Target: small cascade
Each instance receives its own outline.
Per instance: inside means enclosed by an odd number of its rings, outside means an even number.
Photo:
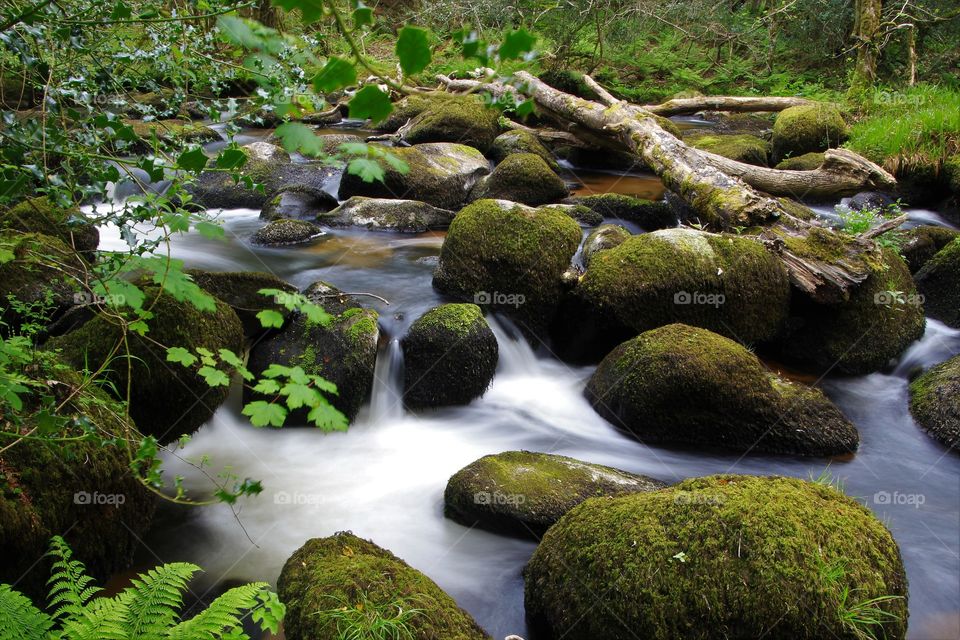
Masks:
[[[395,338],[378,354],[374,372],[374,379],[371,397],[369,420],[372,425],[398,419],[403,416],[403,354],[399,339]]]
[[[497,340],[499,351],[498,375],[513,376],[528,376],[537,374],[540,370],[540,365],[531,347],[513,323],[504,316],[490,314],[486,319]]]
[[[927,317],[926,331],[921,339],[912,344],[903,355],[894,371],[894,375],[900,377],[908,377],[919,369],[927,369],[960,353],[960,330],[950,328],[943,323]]]

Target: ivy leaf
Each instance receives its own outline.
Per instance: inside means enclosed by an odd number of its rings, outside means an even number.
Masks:
[[[317,75],[313,78],[312,82],[314,87],[317,92],[329,92],[356,83],[357,75],[355,67],[344,59],[334,56],[329,59],[326,64]]]
[[[222,348],[217,351],[222,361],[236,368],[239,368],[243,366],[242,360],[233,351],[223,348]]]
[[[283,124],[276,128],[274,134],[281,142],[284,149],[290,152],[298,152],[308,156],[317,156],[323,154],[323,149],[320,139],[316,136],[311,128],[301,123],[289,122]]]
[[[360,177],[364,182],[371,183],[375,181],[382,181],[385,175],[384,171],[377,161],[369,158],[355,158],[349,162],[347,169],[348,173]]]
[[[200,173],[206,166],[208,159],[201,148],[199,147],[192,150],[184,152],[179,155],[177,162],[177,167],[196,173]]]
[[[198,359],[184,347],[172,347],[167,349],[166,361],[171,362],[178,363],[186,367],[192,366]]]
[[[216,167],[223,169],[237,169],[245,165],[248,159],[246,153],[242,150],[238,148],[226,148],[216,157]]]
[[[498,51],[501,60],[506,60],[518,58],[522,58],[525,54],[531,51],[536,40],[535,36],[531,34],[523,28],[514,31],[508,32]]]
[[[282,328],[284,321],[284,316],[276,310],[266,309],[257,313],[256,316],[260,321],[262,328]]]
[[[349,102],[349,117],[361,119],[369,118],[375,123],[382,121],[394,110],[388,95],[375,86],[367,85],[358,91]]]
[[[428,36],[428,30],[410,25],[402,27],[395,47],[401,68],[406,75],[416,74],[425,69],[432,59]]]
[[[281,388],[279,383],[275,380],[267,379],[263,379],[258,382],[258,384],[253,387],[253,391],[265,395],[271,395],[279,393]]]
[[[229,386],[230,382],[229,376],[224,372],[218,369],[208,366],[204,366],[199,369],[198,373],[207,383],[210,387],[223,386]]]
[[[257,401],[247,404],[242,410],[242,414],[249,417],[252,424],[257,427],[269,426],[278,427],[282,427],[285,421],[287,414],[287,410],[278,404],[261,401]]]
[[[313,388],[305,384],[290,383],[284,386],[280,394],[286,397],[287,406],[291,409],[297,409],[304,406],[313,407],[317,406],[321,400],[320,394]]]
[[[320,404],[312,409],[308,414],[308,420],[319,428],[325,431],[345,431],[348,426],[348,422],[345,416],[328,402],[323,400]]]

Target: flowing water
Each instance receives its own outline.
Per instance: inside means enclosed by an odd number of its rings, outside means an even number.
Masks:
[[[925,336],[907,351],[894,371],[858,377],[826,379],[822,387],[859,429],[863,442],[857,455],[841,460],[738,455],[647,446],[614,429],[591,409],[581,392],[593,368],[570,367],[547,353],[533,353],[503,318],[490,318],[500,346],[500,365],[490,390],[468,406],[411,415],[400,403],[402,360],[398,339],[417,316],[443,300],[431,288],[431,273],[443,239],[442,233],[412,236],[336,229],[310,246],[271,249],[249,245],[248,236],[261,225],[256,211],[238,210],[223,213],[226,241],[207,240],[194,232],[175,240],[172,254],[193,268],[269,271],[301,287],[322,278],[346,291],[371,293],[389,300],[362,299],[380,312],[385,339],[377,365],[372,401],[346,433],[324,434],[310,428],[256,429],[240,416],[237,392],[179,454],[193,461],[210,455],[215,469],[228,465],[236,475],[263,480],[264,493],[239,503],[239,521],[226,506],[187,510],[166,507],[144,544],[139,560],[145,567],[160,561],[189,560],[205,568],[200,590],[234,579],[275,581],[286,558],[307,539],[348,529],[389,549],[436,580],[496,638],[525,633],[522,570],[536,544],[464,527],[442,517],[442,496],[447,477],[482,455],[520,449],[563,454],[674,482],[688,477],[727,472],[815,477],[826,469],[888,524],[901,547],[910,582],[910,638],[952,638],[960,635],[960,539],[960,459],[920,431],[907,411],[907,375],[914,369],[932,365],[960,352],[960,332],[929,319]],[[195,469],[169,457],[167,474],[183,473],[187,488],[205,492],[210,485]],[[116,231],[104,230],[103,248],[125,248]]]

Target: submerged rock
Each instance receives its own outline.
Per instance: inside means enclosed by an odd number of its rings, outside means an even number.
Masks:
[[[956,238],[937,253],[915,274],[917,288],[923,296],[926,309],[930,316],[954,328],[960,328],[960,238]]]
[[[814,456],[828,456],[848,453],[858,449],[859,437],[855,428],[820,390],[785,380],[769,372],[752,353],[736,342],[706,330],[680,324],[673,324],[643,333],[617,347],[602,361],[586,387],[587,398],[600,415],[619,428],[629,431],[643,441],[725,448],[746,453],[751,451]]]
[[[910,411],[918,423],[935,439],[946,446],[960,452],[960,356],[956,356],[934,367],[917,378],[910,385]]]
[[[186,271],[203,290],[229,305],[237,314],[243,326],[245,337],[250,338],[264,333],[264,329],[256,314],[267,309],[278,312],[285,317],[289,314],[289,310],[273,298],[259,293],[263,289],[275,289],[290,293],[298,292],[296,288],[273,274],[262,272],[214,272],[191,269]]]
[[[334,227],[345,227],[349,226],[364,227],[370,230],[395,231],[407,233],[420,233],[430,230],[447,229],[456,212],[438,208],[423,202],[412,200],[377,198],[370,198],[359,196],[353,196],[335,209],[317,216],[317,222]]]
[[[537,206],[561,200],[569,194],[566,185],[541,157],[532,153],[516,153],[510,155],[499,164],[491,174],[480,179],[470,192],[470,200],[489,199],[499,199],[508,200],[531,206]]]
[[[446,304],[434,308],[415,321],[401,343],[404,355],[404,403],[413,408],[433,407],[467,404],[484,393],[493,379],[498,360],[498,344],[479,307],[474,304]]]
[[[613,224],[603,224],[592,231],[587,237],[584,243],[581,253],[581,259],[584,266],[588,267],[593,256],[598,253],[618,246],[627,240],[632,234],[622,226]]]
[[[89,254],[97,249],[99,242],[99,232],[96,226],[90,221],[75,207],[65,208],[57,206],[50,202],[49,198],[45,196],[26,200],[4,211],[0,211],[0,229],[9,229],[29,233],[38,233],[57,238],[67,245],[84,254]]]
[[[721,475],[688,480],[667,489],[613,498],[591,499],[574,508],[546,533],[525,571],[525,604],[529,623],[539,637],[573,640],[635,640],[639,638],[695,638],[706,640],[759,637],[798,640],[819,640],[825,637],[852,639],[856,636],[837,613],[846,593],[860,603],[887,597],[877,605],[890,615],[871,631],[885,638],[904,639],[907,626],[907,579],[896,541],[882,523],[865,507],[831,487],[792,478]]]
[[[512,130],[501,134],[494,140],[489,152],[490,158],[499,163],[506,159],[509,155],[521,153],[534,153],[543,159],[553,171],[557,171],[559,166],[552,153],[542,144],[533,132],[522,130]]]
[[[903,241],[899,251],[906,261],[912,273],[916,273],[935,255],[960,235],[958,231],[945,227],[933,225],[920,225],[903,232]]]
[[[558,455],[520,451],[510,451],[483,457],[460,470],[449,479],[444,494],[445,516],[469,527],[477,526],[493,531],[538,539],[565,513],[588,498],[603,496],[614,496],[661,489],[666,484],[651,478]]]
[[[331,211],[338,206],[338,200],[325,191],[304,185],[293,185],[281,189],[266,203],[261,211],[260,218],[269,221],[281,219],[300,219],[313,218],[322,213]]]
[[[580,243],[581,233],[579,225],[564,213],[548,207],[535,209],[511,202],[494,200],[480,200],[462,209],[453,220],[441,250],[439,266],[434,273],[433,286],[443,293],[511,314],[528,334],[537,334],[553,316],[562,292],[562,277]]]
[[[251,350],[247,367],[257,377],[273,363],[291,367],[298,366],[308,373],[322,376],[337,386],[338,393],[327,397],[333,405],[352,421],[363,403],[369,397],[373,383],[379,336],[378,315],[375,311],[363,308],[357,300],[325,282],[312,283],[303,294],[313,302],[323,307],[333,318],[327,326],[311,323],[305,315],[299,312],[292,314],[282,329],[257,343]],[[286,424],[293,426],[306,423],[307,410],[298,410],[290,413]],[[257,399],[253,392],[244,388],[245,402]]]
[[[365,182],[358,176],[347,173],[342,178],[339,193],[340,200],[345,200],[353,196],[406,199],[421,201],[442,209],[456,209],[466,202],[469,191],[480,177],[489,173],[489,163],[477,149],[462,144],[442,143],[431,143],[391,149],[390,153],[406,163],[410,169],[404,173],[389,165],[384,166],[385,175],[383,181]]]
[[[758,137],[746,134],[733,135],[713,134],[708,133],[685,137],[684,141],[695,148],[744,163],[761,166],[768,166],[769,161],[770,143]]]
[[[584,196],[575,196],[565,201],[573,204],[585,206],[598,213],[604,218],[616,218],[635,223],[648,232],[666,228],[676,227],[679,221],[676,213],[666,201],[650,201],[614,193],[607,193]]]
[[[847,127],[839,110],[833,105],[819,103],[815,104],[791,107],[779,113],[773,126],[772,151],[774,161],[779,162],[788,157],[801,155],[811,152],[818,152],[839,146],[847,137]]]
[[[404,140],[412,144],[443,142],[464,144],[478,149],[482,152],[487,152],[500,132],[498,111],[485,105],[479,96],[451,96],[446,99],[432,100],[424,110],[412,118],[404,135]]]
[[[255,244],[269,246],[288,245],[306,243],[324,235],[324,231],[317,225],[303,220],[279,219],[270,222],[256,231],[251,237],[251,242]]]
[[[344,607],[382,607],[388,615],[395,615],[398,606],[405,610],[416,609],[420,612],[408,618],[407,624],[413,637],[424,640],[491,640],[488,636],[466,612],[428,577],[388,551],[349,532],[341,532],[329,537],[311,539],[294,552],[284,565],[277,583],[278,598],[288,607],[283,623],[286,640],[337,640],[340,636],[336,625],[322,614]]]

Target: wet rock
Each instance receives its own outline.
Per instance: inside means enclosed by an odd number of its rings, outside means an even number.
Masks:
[[[817,104],[791,107],[779,113],[773,127],[772,148],[773,161],[779,162],[788,157],[797,156],[811,152],[817,152],[836,147],[847,138],[847,128],[841,113],[835,106],[819,103]]]
[[[768,142],[755,136],[746,134],[730,135],[708,133],[689,136],[684,139],[687,144],[701,150],[725,157],[729,159],[749,164],[761,166],[768,166],[770,145]]]
[[[921,225],[903,232],[903,240],[899,251],[906,261],[912,274],[918,272],[932,257],[960,235],[960,232],[950,228],[933,225]]]
[[[956,238],[937,253],[916,273],[915,278],[917,290],[924,296],[924,302],[927,313],[932,317],[954,328],[960,328],[960,238]]]
[[[960,452],[960,355],[934,367],[910,383],[910,410],[917,422],[935,439],[947,447]]]
[[[265,332],[257,314],[264,310],[273,310],[286,317],[290,312],[285,306],[277,302],[274,297],[266,296],[258,292],[263,289],[275,289],[294,294],[298,290],[292,285],[269,273],[259,272],[214,272],[191,269],[186,271],[203,290],[229,305],[237,314],[243,326],[245,338],[253,338]]]
[[[537,206],[561,200],[569,194],[566,185],[540,156],[530,153],[518,153],[510,155],[499,164],[491,174],[480,179],[470,193],[470,200],[489,199],[499,199],[508,200],[531,206]]]
[[[558,171],[559,167],[552,153],[542,144],[533,132],[522,130],[512,130],[501,134],[492,142],[489,155],[495,162],[500,163],[510,155],[520,153],[532,153],[541,157],[553,171]]]
[[[622,226],[613,224],[604,224],[593,230],[587,237],[584,243],[581,255],[581,259],[585,267],[589,267],[590,261],[595,254],[618,246],[628,239],[632,234]]]
[[[0,212],[0,229],[9,229],[29,233],[36,233],[54,237],[81,253],[89,255],[97,249],[99,242],[99,233],[97,227],[83,215],[77,207],[62,207],[55,205],[45,196],[26,200],[6,210]]]
[[[301,220],[279,219],[270,222],[265,226],[256,231],[251,237],[251,242],[258,245],[273,246],[299,244],[309,242],[325,234],[320,227],[310,222]]]
[[[264,206],[260,215],[261,219],[270,221],[281,219],[299,219],[314,218],[320,214],[335,209],[338,205],[337,199],[325,191],[302,185],[295,185],[280,189]]]
[[[812,171],[818,169],[823,163],[825,155],[821,152],[810,152],[799,156],[786,158],[777,164],[775,168],[779,170]]]
[[[485,105],[481,98],[472,95],[451,97],[439,100],[432,100],[428,107],[412,118],[403,139],[411,144],[443,142],[464,144],[478,149],[482,152],[487,152],[500,132],[498,111]]]
[[[317,222],[334,227],[363,227],[369,230],[394,231],[409,233],[421,233],[429,230],[446,229],[456,214],[452,211],[441,209],[419,201],[353,196],[338,207],[327,213],[317,216]]]
[[[653,201],[636,198],[627,195],[611,193],[582,196],[574,196],[564,202],[585,206],[600,214],[604,218],[614,218],[636,223],[646,231],[654,231],[659,229],[676,227],[679,221],[677,215],[667,202],[661,201]]]
[[[873,191],[864,191],[857,194],[851,197],[847,205],[852,210],[859,211],[864,209],[875,210],[883,210],[896,203],[889,195]]]

